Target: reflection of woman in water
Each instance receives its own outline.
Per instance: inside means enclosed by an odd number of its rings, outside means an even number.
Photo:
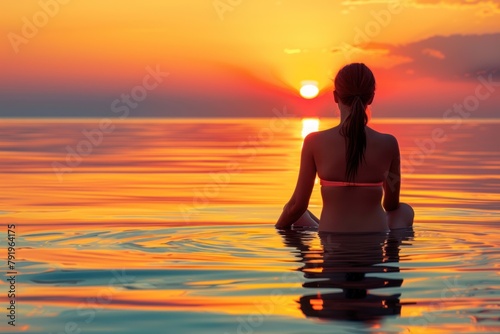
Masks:
[[[400,314],[402,305],[400,301],[400,294],[382,294],[378,292],[381,288],[392,287],[400,287],[404,281],[400,278],[392,278],[390,273],[399,272],[399,267],[387,264],[399,262],[399,247],[403,241],[410,240],[413,235],[413,230],[401,229],[389,233],[353,234],[342,234],[323,232],[319,233],[322,249],[313,249],[311,241],[316,238],[316,233],[307,231],[281,231],[286,246],[294,247],[299,251],[297,255],[304,264],[300,269],[308,280],[302,285],[306,288],[333,288],[340,291],[327,292],[321,291],[302,296],[299,301],[301,310],[306,316],[330,319],[372,322],[384,316]],[[371,289],[377,289],[377,293],[372,293]]]
[[[363,64],[354,63],[341,68],[335,79],[334,99],[340,110],[340,124],[330,129],[309,134],[305,139],[302,150],[300,168],[297,184],[291,199],[285,206],[275,227],[285,229],[292,227],[319,227],[319,231],[342,232],[380,232],[412,226],[414,214],[413,210],[409,205],[399,202],[400,182],[400,154],[397,139],[391,135],[380,133],[366,126],[368,119],[365,108],[373,102],[375,89],[375,79],[370,69]],[[323,208],[319,220],[307,209],[317,173],[320,179]]]

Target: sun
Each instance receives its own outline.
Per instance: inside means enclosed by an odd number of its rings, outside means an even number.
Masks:
[[[300,90],[300,94],[303,98],[307,99],[311,99],[315,98],[318,94],[319,90],[317,86],[317,82],[313,81],[303,81]]]

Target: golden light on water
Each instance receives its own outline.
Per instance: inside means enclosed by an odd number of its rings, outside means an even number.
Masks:
[[[318,118],[306,118],[302,119],[302,138],[304,138],[310,133],[318,131],[320,122]]]
[[[0,169],[6,209],[0,209],[0,219],[16,225],[16,231],[23,239],[19,254],[30,277],[22,286],[25,307],[18,310],[26,331],[39,327],[44,316],[43,332],[60,332],[68,320],[60,314],[82,307],[82,313],[92,314],[96,305],[102,310],[98,319],[113,326],[122,326],[115,316],[127,312],[141,312],[159,324],[167,313],[189,317],[205,311],[230,324],[236,318],[246,319],[253,311],[274,309],[267,321],[288,319],[293,326],[311,319],[323,324],[327,321],[376,314],[378,320],[369,320],[371,332],[383,332],[393,327],[404,331],[412,320],[411,332],[453,333],[478,331],[467,312],[471,307],[481,313],[486,324],[497,314],[487,312],[499,300],[490,294],[468,296],[470,288],[489,292],[498,278],[498,225],[500,193],[493,191],[500,180],[497,147],[489,142],[498,142],[498,125],[491,121],[463,120],[458,137],[453,135],[453,124],[435,120],[375,122],[376,129],[392,133],[398,138],[404,163],[416,156],[415,139],[441,127],[453,140],[437,144],[431,161],[414,166],[418,173],[406,170],[402,198],[416,208],[416,231],[406,236],[395,234],[393,239],[374,240],[377,248],[349,245],[337,251],[337,239],[326,240],[315,234],[277,233],[272,227],[295,184],[289,182],[291,174],[298,175],[302,137],[328,126],[332,120],[311,117],[298,119],[197,119],[113,120],[118,131],[106,133],[102,143],[77,166],[65,172],[61,183],[51,165],[53,161],[65,163],[64,147],[86,139],[81,129],[92,129],[97,120],[9,120],[0,125],[0,133],[9,133],[9,141],[0,142],[2,162]],[[356,282],[356,288],[367,295],[361,299],[349,299],[344,292],[322,289],[330,284],[340,287],[331,273],[345,274],[351,266],[344,261],[351,256],[357,273],[366,273],[370,280]],[[320,216],[322,204],[321,192],[317,184],[309,203],[314,214]],[[254,136],[271,127],[277,130],[273,138]],[[82,279],[75,287],[53,283],[77,279]],[[172,332],[192,332],[182,321]],[[71,319],[90,330],[84,315]],[[371,287],[394,289],[398,294],[375,292]],[[322,280],[324,285],[312,289],[302,284]],[[278,284],[283,292],[277,299],[271,294]],[[6,322],[1,322],[0,332],[12,332]],[[170,281],[168,287],[157,283],[160,276]],[[406,276],[401,266],[419,274]],[[89,296],[104,302],[88,304]],[[378,279],[378,272],[388,269],[387,275]],[[456,315],[457,322],[449,323],[449,314]],[[185,133],[185,140],[176,140],[179,133]],[[315,330],[313,322],[302,324]],[[451,246],[443,249],[443,239]],[[454,284],[445,291],[447,282]]]
[[[300,90],[300,95],[305,98],[307,99],[311,99],[315,98],[318,94],[319,93],[319,89],[316,81],[303,81]]]

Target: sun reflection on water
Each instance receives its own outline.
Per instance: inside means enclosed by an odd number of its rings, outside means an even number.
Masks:
[[[305,118],[303,119],[302,120],[302,138],[304,138],[310,133],[318,131],[320,122],[321,121],[317,118]]]

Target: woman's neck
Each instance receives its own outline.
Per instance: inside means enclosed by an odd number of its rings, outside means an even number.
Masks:
[[[340,111],[340,124],[338,125],[342,125],[350,114],[351,112],[351,108],[341,103],[340,104],[339,102],[338,107]],[[366,113],[366,110],[365,111]]]
[[[349,115],[351,111],[350,112],[350,107],[347,106],[341,103],[338,104],[338,105],[340,112],[340,125],[342,125],[345,121],[346,119]]]

